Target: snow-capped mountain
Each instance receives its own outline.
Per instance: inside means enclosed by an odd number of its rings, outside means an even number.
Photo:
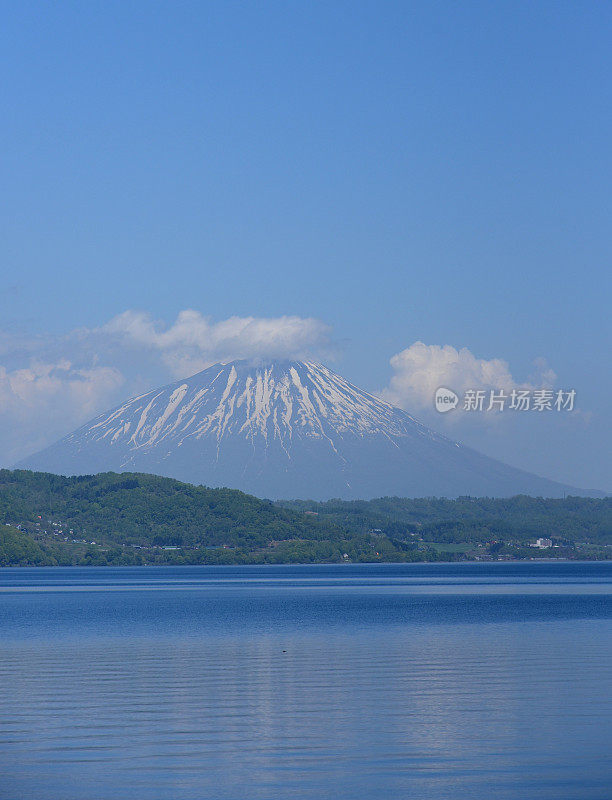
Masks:
[[[409,496],[508,495],[523,493],[557,497],[571,489],[495,461],[431,431],[407,413],[362,390],[319,363],[294,361],[274,361],[256,365],[243,360],[211,367],[191,377],[131,399],[91,421],[57,443],[22,462],[21,467],[64,474],[82,474],[106,471],[135,471],[159,474],[194,483],[237,488],[265,498],[368,498],[387,495]]]

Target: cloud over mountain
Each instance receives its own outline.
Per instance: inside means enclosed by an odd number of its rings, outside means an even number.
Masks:
[[[146,348],[158,352],[174,377],[185,377],[216,362],[245,358],[302,358],[310,353],[330,349],[331,328],[319,319],[291,316],[273,318],[241,317],[236,316],[216,322],[191,308],[180,312],[174,322],[169,325],[156,321],[146,312],[129,310],[115,317],[98,331],[122,339],[133,346]]]

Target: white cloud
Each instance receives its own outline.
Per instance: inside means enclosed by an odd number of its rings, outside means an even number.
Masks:
[[[432,409],[434,395],[437,388],[443,386],[461,395],[468,389],[501,390],[508,392],[515,388],[548,388],[554,385],[556,376],[543,359],[535,361],[535,374],[526,382],[518,382],[511,373],[508,363],[501,358],[486,359],[478,358],[467,348],[457,349],[450,345],[428,345],[419,341],[390,358],[393,373],[389,385],[380,393],[386,400],[407,410]]]
[[[3,463],[9,463],[30,451],[36,450],[48,444],[68,429],[76,427],[95,414],[103,406],[112,400],[124,381],[122,374],[115,368],[107,366],[95,366],[88,368],[75,368],[69,360],[62,359],[55,363],[32,360],[27,367],[12,370],[0,365],[0,449]]]
[[[216,322],[194,310],[188,309],[179,313],[174,323],[168,326],[154,320],[149,313],[138,311],[127,311],[117,316],[101,328],[100,332],[119,337],[132,344],[157,351],[174,376],[181,377],[192,374],[217,362],[245,358],[301,358],[313,352],[329,349],[331,328],[318,319],[293,316],[284,316],[275,318],[233,317]]]

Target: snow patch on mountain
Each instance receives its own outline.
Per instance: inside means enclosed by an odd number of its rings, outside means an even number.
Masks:
[[[390,437],[405,436],[416,431],[421,435],[437,436],[404,412],[354,386],[322,365],[314,362],[277,362],[252,368],[246,361],[212,367],[185,381],[142,395],[99,417],[67,438],[81,449],[106,438],[113,447],[127,444],[134,449],[148,450],[163,442],[179,447],[191,438],[198,440],[210,436],[219,444],[227,437],[241,436],[251,440],[260,436],[264,441],[278,440],[290,458],[290,443],[294,436],[326,439],[334,451],[334,435],[348,434],[362,436],[381,434]]]

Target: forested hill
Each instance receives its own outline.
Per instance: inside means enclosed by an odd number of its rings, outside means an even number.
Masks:
[[[550,557],[607,559],[612,557],[612,500],[573,497],[557,500],[521,496],[505,499],[476,498],[442,499],[381,498],[373,501],[270,502],[231,489],[211,489],[148,474],[108,473],[68,478],[46,473],[0,470],[0,565],[136,564],[216,564],[366,561],[414,561]],[[534,550],[538,537],[544,537],[550,543]]]
[[[429,554],[390,542],[387,538],[346,531],[335,523],[304,512],[285,509],[236,490],[207,488],[147,474],[125,473],[106,473],[68,478],[47,473],[0,470],[0,566],[21,565],[62,565],[219,564],[367,561],[426,560]]]
[[[510,498],[460,497],[456,499],[384,497],[368,501],[354,501],[332,500],[325,502],[301,501],[283,501],[278,504],[285,508],[317,515],[320,520],[334,523],[354,532],[375,528],[390,536],[400,536],[418,533],[423,539],[444,542],[482,541],[498,538],[526,542],[537,537],[551,537],[568,542],[587,542],[593,544],[612,545],[612,497],[603,498],[569,497],[562,499],[546,498],[518,495]]]
[[[75,539],[107,539],[124,544],[171,546],[215,545],[248,546],[266,545],[271,541],[299,538],[322,539],[339,532],[334,522],[323,522],[305,513],[279,507],[236,490],[206,488],[148,474],[112,473],[72,477],[20,470],[0,470],[0,518],[2,522],[29,528],[33,526],[56,533],[59,527],[66,536],[71,530]]]

